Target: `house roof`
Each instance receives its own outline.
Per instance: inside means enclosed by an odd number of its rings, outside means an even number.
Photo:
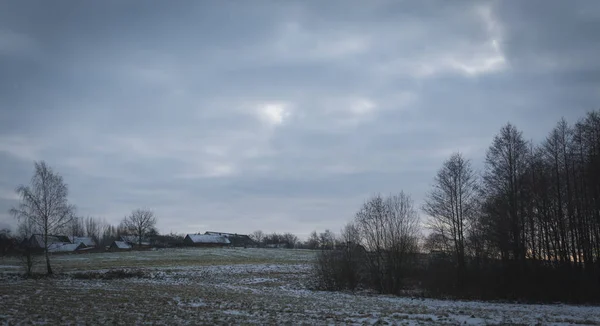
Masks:
[[[230,241],[225,236],[217,235],[201,234],[203,235],[197,234],[189,234],[185,236],[188,238],[193,242],[196,243],[204,243],[225,244],[230,244]]]
[[[91,247],[97,246],[91,237],[69,237],[70,241],[75,244],[82,243],[86,246]]]
[[[130,235],[128,236],[121,236],[121,241],[136,245],[139,243],[139,238],[138,236]],[[142,241],[141,244],[144,245],[150,245],[150,243],[147,239],[143,239],[142,237]]]
[[[29,241],[29,245],[34,246],[41,248],[45,247],[44,246],[44,236],[41,234],[35,234],[30,237]],[[68,237],[66,236],[62,236],[48,235],[48,246],[49,248],[51,244],[58,243],[64,244],[67,243],[71,243]]]
[[[48,252],[54,252],[52,253],[61,252],[72,252],[85,247],[86,246],[82,243],[77,243],[73,244],[69,243],[54,243],[48,246]]]
[[[239,234],[220,232],[208,231],[204,233],[207,235],[218,235],[228,237],[235,237],[244,238],[248,237],[249,239],[249,236],[244,234]]]
[[[256,242],[249,237],[248,235],[242,234],[237,234],[221,232],[208,231],[204,234],[209,235],[219,235],[225,237],[230,240],[231,244],[235,247],[240,246],[246,246],[255,244]]]
[[[48,243],[60,243],[58,242],[66,243],[70,243],[70,239],[66,236],[48,235]],[[32,238],[39,242],[40,244],[44,243],[44,236],[41,234],[35,234],[31,236],[33,237]]]
[[[127,242],[123,241],[114,241],[113,244],[119,249],[131,249],[131,247]]]

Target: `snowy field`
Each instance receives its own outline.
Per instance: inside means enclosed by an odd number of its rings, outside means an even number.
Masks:
[[[600,308],[563,305],[526,305],[401,298],[379,295],[319,292],[310,290],[310,265],[315,252],[300,250],[236,249],[178,249],[152,251],[54,256],[53,262],[57,276],[51,279],[25,280],[12,276],[22,270],[18,260],[0,258],[0,324],[121,324],[126,325],[146,323],[161,324],[267,324],[287,325],[340,324],[362,325],[385,324],[399,325],[460,324],[491,325],[521,324],[528,325],[600,325]],[[140,275],[124,279],[81,279],[87,275],[101,275],[113,269],[126,270]]]

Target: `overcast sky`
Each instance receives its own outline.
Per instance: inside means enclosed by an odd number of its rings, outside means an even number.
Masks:
[[[561,116],[572,122],[591,110],[600,108],[600,1],[311,1],[1,1],[0,5],[0,227],[17,225],[7,210],[17,203],[13,188],[30,181],[34,160],[44,160],[65,178],[80,215],[102,217],[115,224],[134,208],[145,207],[156,211],[159,231],[189,233],[209,230],[244,233],[259,229],[269,232],[289,231],[304,237],[313,229],[338,231],[371,193],[410,192],[418,208],[443,160],[455,151],[463,151],[479,168],[486,150],[499,128],[509,120],[524,132],[527,139],[542,140]]]

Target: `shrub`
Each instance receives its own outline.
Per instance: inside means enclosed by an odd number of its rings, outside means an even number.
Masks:
[[[137,278],[141,278],[145,276],[145,272],[139,270],[116,269],[103,272],[84,272],[76,273],[72,274],[72,278],[77,279],[89,280],[96,279],[107,280],[118,279]]]
[[[346,248],[339,250],[323,250],[318,255],[314,267],[314,273],[316,281],[316,287],[321,290],[331,291],[344,290],[355,290],[364,280],[364,272],[361,266],[364,261],[364,256],[361,250],[356,248]]]

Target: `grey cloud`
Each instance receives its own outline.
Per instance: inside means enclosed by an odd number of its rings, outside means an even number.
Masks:
[[[593,1],[577,1],[403,2],[378,0],[367,3],[361,1],[293,2],[136,2],[6,1],[0,4],[0,144],[0,195],[29,180],[34,159],[44,159],[65,177],[81,214],[105,217],[113,223],[138,206],[153,207],[159,215],[161,231],[191,232],[203,228],[249,232],[257,228],[306,234],[316,228],[340,228],[369,193],[407,190],[419,204],[443,158],[459,149],[479,163],[499,126],[511,120],[531,138],[539,141],[562,115],[572,122],[586,111],[596,108],[600,95],[597,88],[599,8]],[[2,199],[0,211],[6,211],[15,201]],[[5,213],[0,219],[15,224]]]

